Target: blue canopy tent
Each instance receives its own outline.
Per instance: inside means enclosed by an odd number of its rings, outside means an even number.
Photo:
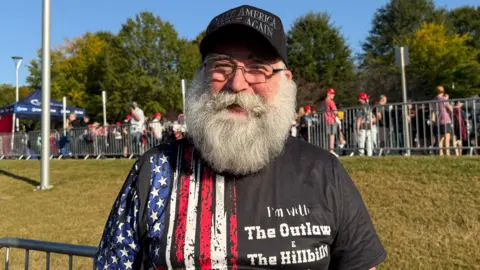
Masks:
[[[0,132],[10,132],[13,127],[13,113],[15,113],[16,118],[20,119],[41,121],[42,106],[41,101],[42,99],[41,90],[37,90],[25,98],[17,102],[0,108]],[[50,99],[50,106],[51,122],[62,122],[64,112],[63,103],[53,99]],[[65,112],[67,116],[73,112],[77,117],[84,117],[86,113],[84,109],[66,105]],[[13,149],[13,135],[12,139],[9,143],[7,140],[3,140],[3,143],[12,144],[11,148]],[[34,155],[32,150],[28,148],[29,155]]]
[[[15,113],[17,118],[21,119],[36,120],[40,120],[42,108],[41,107],[41,90],[37,90],[22,100],[12,104],[10,104],[0,108],[0,116],[4,116],[9,115]],[[61,121],[63,117],[63,103],[53,99],[50,100],[50,105],[51,119],[54,121]],[[79,117],[82,117],[86,114],[84,109],[66,105],[66,114],[74,113]]]

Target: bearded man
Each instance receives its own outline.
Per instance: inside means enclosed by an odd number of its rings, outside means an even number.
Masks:
[[[165,145],[158,146],[146,153],[136,162],[124,184],[110,214],[95,260],[96,269],[249,269],[272,268],[305,269],[371,269],[386,258],[386,253],[376,233],[361,197],[347,173],[337,159],[328,152],[288,135],[291,121],[295,116],[296,87],[287,65],[286,40],[281,20],[276,15],[252,6],[240,6],[219,15],[212,20],[201,43],[202,63],[186,94],[186,110],[187,138]]]

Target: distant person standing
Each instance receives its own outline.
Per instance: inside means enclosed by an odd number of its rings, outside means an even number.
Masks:
[[[149,123],[149,127],[151,132],[149,136],[149,148],[151,148],[161,142],[163,134],[163,125],[161,121],[162,117],[162,113],[157,112],[154,116],[154,119]]]
[[[333,88],[331,88],[327,90],[327,96],[324,102],[326,114],[325,112],[325,121],[327,134],[329,138],[329,150],[333,155],[338,156],[335,152],[334,149],[335,141],[335,137],[337,133],[338,128],[336,118],[337,120],[337,108],[335,102],[334,103],[335,92]]]
[[[448,102],[448,96],[445,92],[444,87],[438,85],[437,90],[437,95],[435,98],[436,104],[434,104],[435,107],[432,111],[431,119],[434,124],[434,129],[439,136],[438,144],[440,149],[439,154],[441,156],[443,156],[443,148],[445,145],[446,151],[446,155],[450,157],[450,145],[451,135],[453,131],[452,126],[451,127],[452,122],[450,114],[453,112],[453,108]]]
[[[64,135],[60,143],[61,145],[61,154],[64,155],[72,155],[72,149],[71,145],[73,141],[74,138],[72,129],[76,126],[73,125],[78,125],[79,121],[74,113],[71,113],[66,121],[65,126]]]
[[[356,127],[358,139],[358,151],[360,156],[365,156],[365,147],[367,151],[367,156],[372,156],[373,153],[371,129],[372,129],[372,115],[370,109],[370,105],[368,104],[369,100],[367,94],[363,92],[360,92],[358,101],[361,107],[357,112],[357,116]]]
[[[387,95],[381,95],[378,105],[379,105],[376,110],[376,115],[378,124],[379,146],[381,148],[387,148],[387,152],[389,152],[388,148],[390,148],[392,144],[391,142],[390,127],[391,114],[392,106],[387,106]]]
[[[133,102],[131,105],[131,115],[132,117],[130,121],[130,130],[132,139],[133,153],[136,154],[141,154],[140,151],[140,147],[142,142],[141,138],[144,130],[145,118],[143,110],[139,108],[137,103]]]
[[[456,149],[456,154],[457,156],[461,155],[463,151],[462,146],[467,146],[468,144],[468,136],[467,125],[465,120],[466,116],[462,108],[464,104],[464,103],[460,101],[456,101],[455,103],[454,112],[454,121],[455,125],[454,134],[454,141]]]
[[[174,121],[172,127],[175,140],[179,140],[182,139],[186,130],[185,127],[185,121],[184,114],[180,114],[177,118],[177,121]]]

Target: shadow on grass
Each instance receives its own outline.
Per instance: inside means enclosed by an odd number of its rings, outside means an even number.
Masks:
[[[36,187],[36,186],[40,185],[40,182],[37,181],[29,178],[13,174],[7,171],[3,170],[0,169],[0,175],[2,175],[13,178],[17,180],[19,180],[29,184]]]

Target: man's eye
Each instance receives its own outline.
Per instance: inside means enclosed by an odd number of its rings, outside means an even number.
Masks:
[[[268,66],[260,64],[255,64],[253,65],[249,65],[248,68],[250,71],[267,72],[268,72],[269,69]]]
[[[220,64],[215,64],[213,68],[213,70],[218,71],[216,72],[228,73],[232,72],[233,68],[231,65],[227,64],[223,64],[219,63]]]

